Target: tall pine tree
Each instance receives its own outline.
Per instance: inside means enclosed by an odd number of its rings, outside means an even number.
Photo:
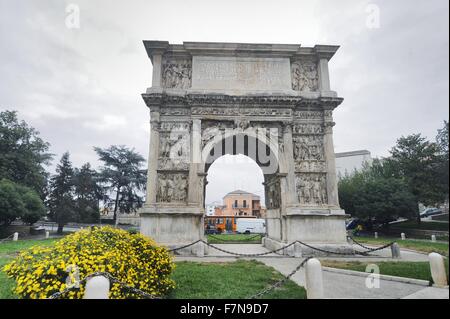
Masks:
[[[59,163],[56,168],[56,174],[51,178],[49,187],[50,189],[47,203],[50,211],[50,218],[57,223],[58,227],[57,233],[62,234],[64,225],[75,219],[75,204],[74,195],[75,191],[74,182],[74,171],[71,164],[68,151],[63,155]]]
[[[145,159],[133,149],[129,149],[125,146],[112,146],[106,149],[102,149],[98,147],[94,148],[104,165],[100,170],[100,179],[113,196],[111,200],[114,204],[114,220],[117,221],[117,214],[118,210],[125,213],[129,213],[134,211],[138,208],[142,206],[143,201],[141,193],[145,190],[146,184],[146,178],[147,170],[142,168],[143,164],[145,163]]]
[[[85,163],[80,169],[75,169],[74,180],[76,204],[76,218],[78,222],[91,223],[98,222],[100,217],[99,208],[99,201],[103,198],[102,189],[97,183],[98,175],[96,171],[92,169],[89,163]]]

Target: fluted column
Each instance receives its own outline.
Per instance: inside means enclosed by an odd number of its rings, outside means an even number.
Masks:
[[[289,206],[294,204],[298,202],[295,189],[295,165],[294,160],[293,151],[292,122],[286,122],[283,126],[283,136],[282,153],[283,159],[285,163],[286,174],[285,181],[286,192],[285,196],[286,200],[286,205]]]
[[[201,162],[201,120],[195,119],[191,121],[190,148],[189,178],[188,199],[188,203],[192,205],[203,205],[202,201],[203,193],[203,182],[204,178],[203,173],[200,168]]]
[[[324,150],[327,168],[326,178],[327,184],[327,189],[328,205],[339,208],[338,188],[336,172],[335,158],[333,138],[333,127],[335,124],[332,120],[332,111],[330,110],[325,111],[324,134]]]
[[[160,116],[159,111],[154,111],[156,112],[151,112],[150,131],[149,156],[148,161],[147,184],[147,189],[146,206],[151,205],[156,203],[157,185],[157,172],[159,149],[159,140]]]

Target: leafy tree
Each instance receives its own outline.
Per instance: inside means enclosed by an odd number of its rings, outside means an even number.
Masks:
[[[48,165],[52,157],[48,152],[49,144],[41,139],[38,132],[23,121],[19,121],[16,111],[4,111],[0,113],[0,179],[5,178],[17,183],[27,186],[33,189],[44,199],[45,195],[43,191],[46,181],[48,175],[45,171],[44,165]]]
[[[390,150],[391,158],[388,160],[394,169],[395,176],[404,180],[408,186],[409,190],[414,196],[416,202],[415,211],[417,220],[420,224],[420,216],[418,208],[419,202],[427,205],[431,205],[444,200],[446,195],[443,192],[443,186],[440,181],[439,175],[440,173],[439,168],[441,164],[441,159],[439,155],[439,147],[437,143],[429,142],[419,134],[415,134],[398,139],[396,145]]]
[[[449,151],[449,123],[448,121],[444,121],[444,126],[443,128],[438,130],[438,135],[437,133],[436,141],[437,143],[441,154],[446,154],[448,157]]]
[[[13,221],[20,217],[26,210],[22,198],[20,194],[17,190],[16,184],[11,181],[3,178],[0,182],[0,223],[5,226],[9,225]]]
[[[90,223],[93,222],[98,222],[100,217],[99,210],[99,202],[103,197],[102,189],[98,184],[98,175],[96,171],[92,169],[89,163],[85,163],[80,169],[75,169],[74,180],[76,203],[77,221]]]
[[[444,127],[438,130],[438,133],[436,137],[436,141],[439,149],[439,163],[437,167],[437,172],[439,183],[442,189],[442,191],[448,203],[449,197],[449,125],[448,121],[444,121]]]
[[[24,213],[20,216],[22,221],[30,225],[31,225],[38,221],[38,220],[46,215],[46,210],[43,202],[36,192],[29,188],[19,185],[18,188],[22,195],[22,200],[25,207]]]
[[[36,192],[32,189],[18,184],[6,179],[2,179],[0,182],[0,223],[4,225],[8,225],[17,218],[21,218],[25,222],[31,225],[45,215],[46,211],[42,201]]]
[[[145,159],[133,149],[129,149],[125,146],[111,146],[106,149],[95,147],[94,149],[98,155],[100,160],[105,164],[100,170],[100,180],[111,193],[115,194],[114,199],[110,199],[114,204],[114,220],[117,221],[117,212],[119,208],[121,212],[129,213],[134,211],[138,208],[142,206],[143,198],[139,195],[145,190],[146,182],[146,170],[141,168],[145,161]]]
[[[385,164],[376,158],[371,166],[366,166],[360,171],[355,171],[352,175],[347,175],[340,179],[338,184],[339,190],[339,197],[340,203],[347,213],[367,221],[370,228],[371,227],[373,218],[379,221],[387,221],[401,217],[409,217],[414,213],[415,201],[413,195],[409,192],[408,185],[401,179],[392,176],[391,167],[389,163]]]
[[[59,164],[56,166],[56,174],[50,179],[50,191],[48,199],[48,206],[50,210],[50,216],[58,225],[57,233],[62,234],[64,225],[75,219],[75,202],[74,197],[75,189],[73,181],[74,173],[69,157],[70,156],[68,152],[63,154]]]

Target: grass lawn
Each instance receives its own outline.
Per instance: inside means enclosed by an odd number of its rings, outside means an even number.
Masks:
[[[221,234],[217,235],[207,235],[208,243],[214,244],[215,243],[228,243],[226,242],[233,243],[260,243],[261,241],[262,236],[258,234]]]
[[[257,261],[248,261],[240,260],[235,262],[217,263],[178,262],[172,277],[176,283],[177,287],[168,298],[184,299],[186,298],[201,299],[234,298],[240,299],[248,297],[268,287],[278,281],[284,278],[284,276],[272,268],[265,265]],[[293,299],[306,299],[306,290],[289,279],[280,287],[263,296],[262,298],[276,299],[280,298]]]
[[[404,229],[413,229],[426,230],[445,231],[449,231],[449,225],[448,223],[436,222],[426,222],[422,221],[419,225],[416,220],[407,220],[407,221],[396,223],[389,225],[393,228]]]
[[[0,295],[0,299],[13,299],[17,298],[12,292],[15,283],[13,279],[7,277],[6,273],[0,270]],[[0,256],[0,269],[5,265],[11,260],[12,260],[12,257],[6,257]]]
[[[377,246],[377,245],[381,246],[389,243],[393,241],[397,242],[399,246],[403,248],[410,249],[425,253],[437,252],[438,253],[447,257],[449,253],[449,244],[447,243],[434,242],[434,243],[429,240],[412,240],[410,239],[402,240],[398,238],[397,239],[387,238],[377,238],[377,239],[369,237],[354,237],[358,242],[370,244]]]
[[[365,262],[351,262],[328,260],[321,260],[322,266],[365,272],[367,264],[374,264],[378,265],[380,270],[380,274],[402,277],[426,280],[432,281],[429,263],[427,262],[371,262],[373,263]],[[448,279],[448,258],[446,261],[447,277]]]
[[[1,243],[0,244],[0,257],[3,255],[7,254],[9,255],[13,255],[17,253],[22,250],[29,248],[33,246],[49,246],[56,242],[56,241],[60,239],[54,238],[56,239],[51,238],[51,239],[29,240],[8,241]]]

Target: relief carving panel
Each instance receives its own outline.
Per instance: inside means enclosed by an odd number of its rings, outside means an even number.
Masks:
[[[296,183],[297,195],[300,203],[305,205],[318,206],[327,204],[326,178],[326,174],[316,173],[301,173],[296,175]]]
[[[297,91],[310,92],[318,91],[318,76],[317,65],[314,60],[309,59],[307,60],[303,60],[293,61],[291,64],[292,86],[292,89]]]
[[[171,203],[182,202],[186,202],[187,198],[188,186],[188,173],[159,172],[158,175],[157,202]]]
[[[166,58],[163,63],[162,68],[162,84],[164,88],[171,88],[186,89],[191,87],[192,73],[192,63],[190,59],[172,59]]]

